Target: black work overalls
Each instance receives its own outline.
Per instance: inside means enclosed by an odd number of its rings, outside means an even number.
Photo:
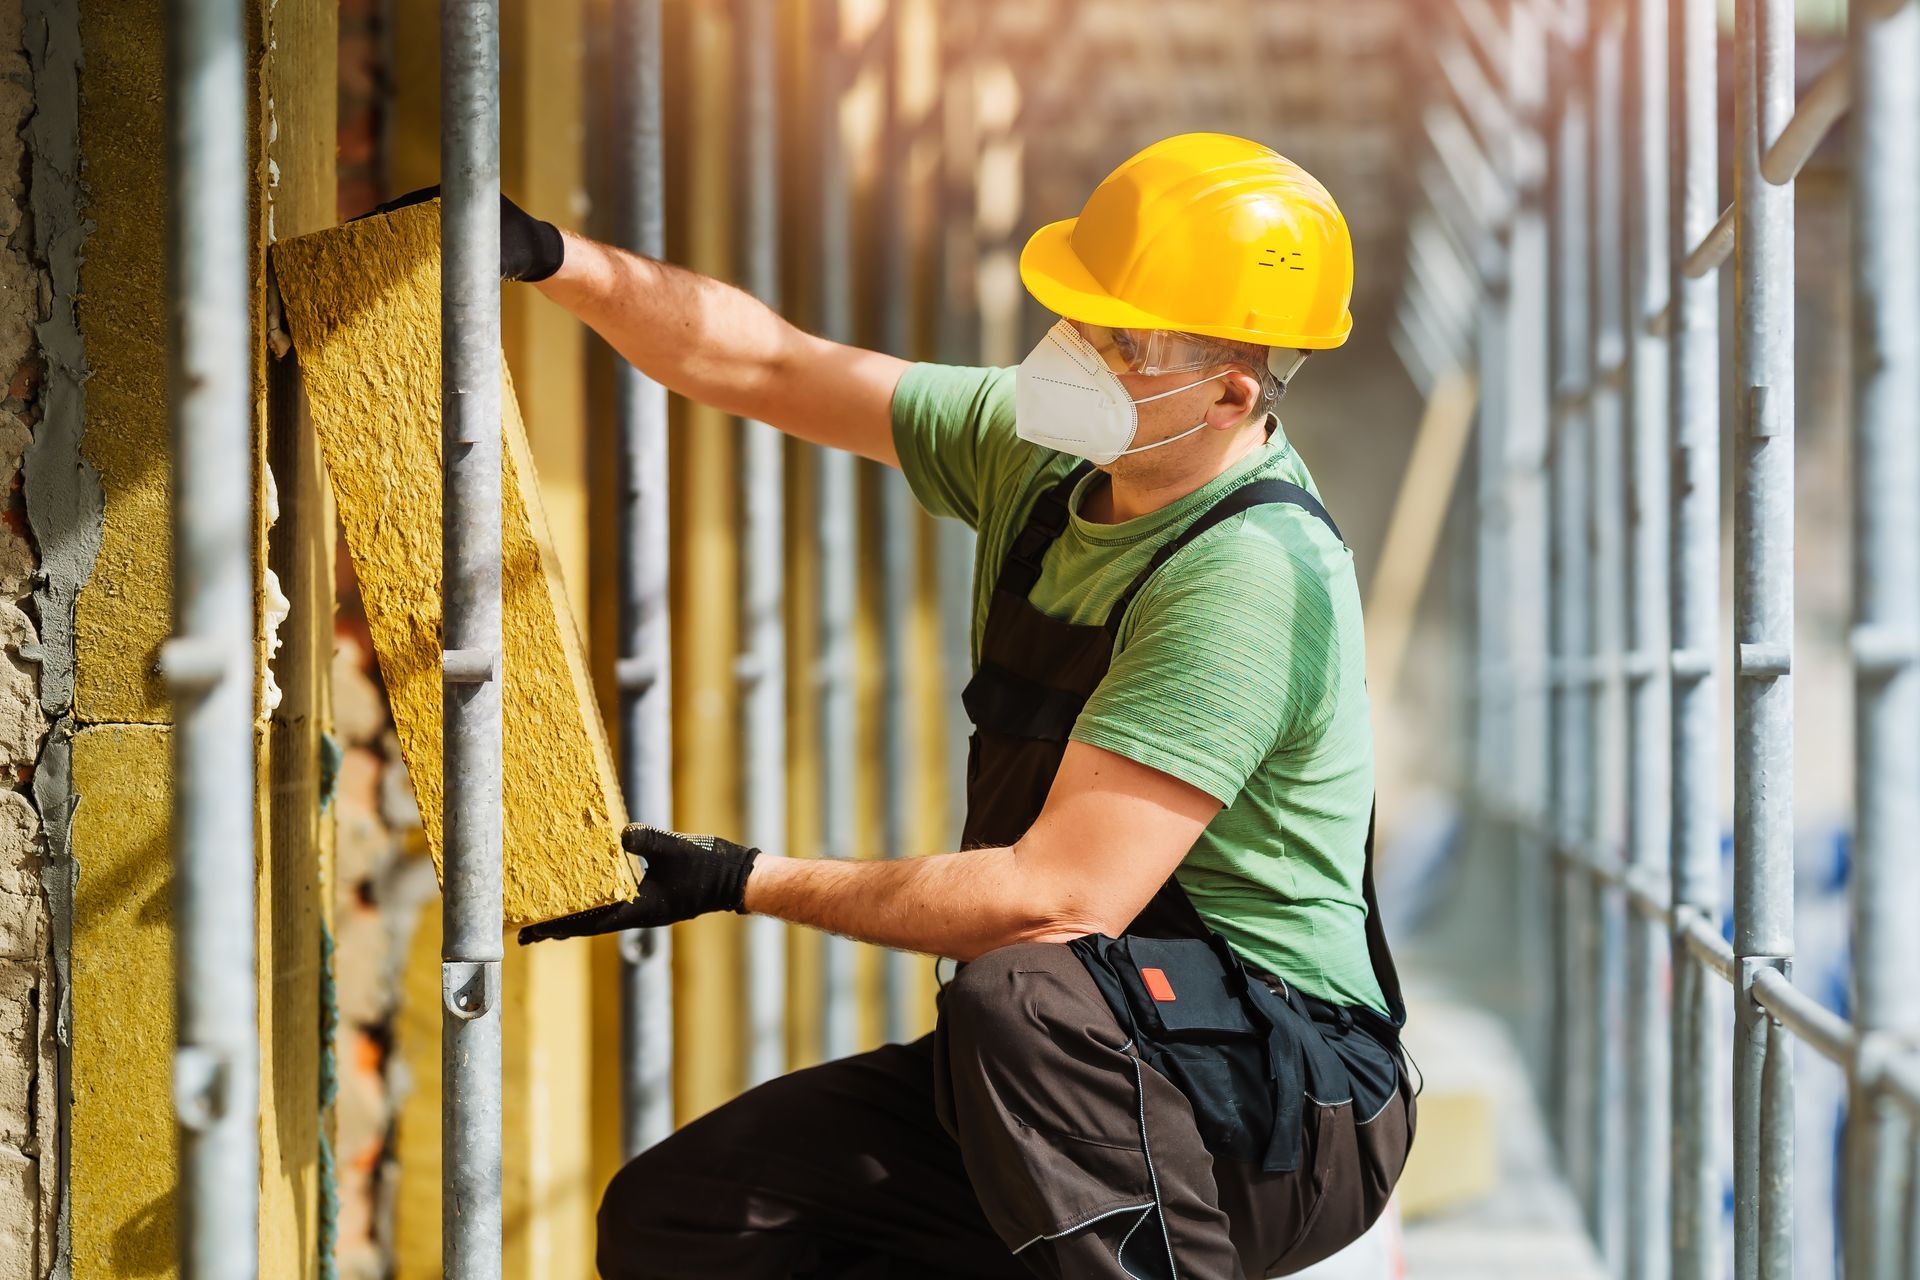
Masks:
[[[1207,947],[1140,945],[1132,960],[1159,965],[1158,956],[1180,954],[1214,970],[1214,983],[1244,982],[1244,971],[1171,875],[1130,925],[1118,946],[1094,937],[1075,944],[1140,1055],[1170,1076],[1187,1096],[1209,1151],[1262,1166],[1266,1172],[1293,1172],[1312,1133],[1303,1134],[1302,1113],[1309,1099],[1333,1099],[1347,1092],[1368,1115],[1401,1091],[1397,1029],[1405,1017],[1399,986],[1374,899],[1371,822],[1363,876],[1367,941],[1374,974],[1392,1013],[1388,1019],[1367,1008],[1339,1008],[1292,990],[1279,976],[1260,974],[1259,1002],[1212,988],[1220,1013],[1208,1021],[1190,990],[1184,993],[1187,1025],[1164,1029],[1154,1013],[1174,1006],[1144,991],[1128,952],[1132,939],[1200,940]],[[965,847],[1012,844],[1023,836],[1041,811],[1079,713],[1109,670],[1122,620],[1142,587],[1194,540],[1226,519],[1262,504],[1298,505],[1341,536],[1321,502],[1299,486],[1275,479],[1254,480],[1230,491],[1161,546],[1097,625],[1075,624],[1048,616],[1030,602],[1047,551],[1068,525],[1071,494],[1092,466],[1084,463],[1040,494],[1001,566],[988,610],[978,665],[962,699],[974,727],[969,750]],[[1225,1039],[1249,1016],[1266,1021],[1239,1038],[1232,1073],[1219,1067]],[[1344,1239],[1303,1241],[1310,1252],[1332,1252]],[[1382,1205],[1369,1203],[1353,1221],[1370,1222]],[[1258,1133],[1245,1132],[1250,1113],[1260,1116]],[[1388,1052],[1376,1053],[1353,1035],[1364,1035]],[[1154,969],[1153,985],[1164,991],[1165,974]],[[1247,1098],[1262,1087],[1274,1097]]]
[[[607,1280],[1032,1280],[1244,1280],[1293,1272],[1356,1238],[1383,1208],[1411,1138],[1412,1098],[1393,1055],[1349,1012],[1286,992],[1290,1031],[1321,1066],[1336,1058],[1346,1074],[1309,1098],[1287,1158],[1298,1167],[1275,1171],[1216,1155],[1184,1093],[1131,1040],[1073,947],[1027,942],[980,954],[940,991],[940,1016],[933,1033],[777,1077],[708,1112],[627,1163],[608,1189],[599,1214],[598,1267]],[[1047,618],[1027,603],[1047,547],[1066,526],[1068,494],[1085,467],[1041,495],[1001,569],[967,706],[977,725],[970,758],[968,844],[1009,844],[1023,835],[1042,805],[1081,707],[1109,667],[1115,627],[1140,584],[1204,529],[1251,504],[1287,500],[1319,511],[1301,491],[1260,481],[1235,490],[1164,548],[1100,626],[1077,627]],[[1184,939],[1205,934],[1205,924],[1172,881],[1134,923],[1135,934]],[[1392,995],[1391,970],[1380,947],[1375,966]]]

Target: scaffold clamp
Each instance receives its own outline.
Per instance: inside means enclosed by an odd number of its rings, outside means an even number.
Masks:
[[[498,960],[485,961],[442,961],[443,1004],[447,1012],[460,1021],[473,1021],[485,1016],[497,1006],[500,986]]]

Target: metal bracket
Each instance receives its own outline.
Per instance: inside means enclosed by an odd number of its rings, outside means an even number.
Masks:
[[[461,1021],[472,1021],[484,1017],[496,1007],[500,989],[499,961],[442,961],[442,983],[443,1005],[448,1013]]]
[[[640,656],[621,657],[616,661],[615,670],[616,685],[623,692],[639,695],[649,692],[658,682],[658,672],[656,663],[651,658]]]
[[[1878,677],[1892,677],[1920,659],[1920,636],[1881,624],[1863,624],[1852,628],[1850,640],[1855,669],[1859,674]]]
[[[175,1050],[173,1065],[173,1098],[176,1115],[182,1127],[195,1132],[205,1132],[226,1117],[229,1108],[232,1067],[229,1054],[206,1046],[182,1045]]]
[[[1634,683],[1643,683],[1664,674],[1664,667],[1660,655],[1654,651],[1642,650],[1632,650],[1622,656],[1621,669],[1626,679]]]
[[[618,934],[618,949],[621,960],[631,966],[636,966],[651,958],[657,952],[657,943],[650,929],[631,929]]]
[[[449,684],[479,684],[493,682],[498,676],[498,656],[495,651],[484,649],[454,649],[443,651],[443,678]]]
[[[1771,411],[1773,399],[1768,386],[1756,386],[1749,389],[1746,408],[1747,432],[1750,438],[1762,441],[1785,435]]]
[[[221,683],[232,666],[229,651],[208,636],[176,636],[164,642],[160,648],[158,668],[174,696],[194,696],[208,694]]]
[[[1791,645],[1772,643],[1741,644],[1736,645],[1736,674],[1745,679],[1774,679],[1788,676],[1791,671]]]
[[[1752,989],[1755,977],[1761,970],[1773,970],[1786,979],[1791,980],[1792,956],[1752,955],[1736,957],[1736,975],[1738,991],[1737,1007],[1742,1025],[1750,1025],[1752,1021],[1762,1016],[1771,1017],[1753,1000]]]
[[[1712,656],[1703,649],[1676,649],[1671,652],[1669,660],[1671,676],[1676,680],[1695,681],[1707,678],[1713,674],[1714,666]]]

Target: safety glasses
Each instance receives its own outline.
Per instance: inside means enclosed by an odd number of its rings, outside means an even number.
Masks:
[[[1269,372],[1283,387],[1306,359],[1306,352],[1276,349],[1270,355],[1265,372],[1250,364],[1243,353],[1202,336],[1166,330],[1119,328],[1068,320],[1070,324],[1115,374],[1150,375],[1187,372],[1224,365],[1238,365],[1257,375]]]

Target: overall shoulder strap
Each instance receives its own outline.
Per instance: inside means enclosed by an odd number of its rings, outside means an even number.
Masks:
[[[1073,489],[1092,468],[1092,462],[1082,462],[1061,479],[1044,490],[1034,502],[1025,524],[1010,545],[996,581],[996,589],[1008,591],[1021,598],[1027,597],[1039,579],[1046,550],[1069,524],[1069,502]]]
[[[1189,523],[1182,531],[1158,549],[1145,568],[1138,574],[1112,606],[1107,621],[1109,628],[1117,628],[1135,597],[1149,579],[1175,555],[1200,536],[1224,520],[1258,506],[1279,504],[1298,506],[1322,522],[1338,540],[1344,541],[1333,519],[1317,498],[1300,486],[1279,479],[1263,479],[1243,485],[1231,491]]]

